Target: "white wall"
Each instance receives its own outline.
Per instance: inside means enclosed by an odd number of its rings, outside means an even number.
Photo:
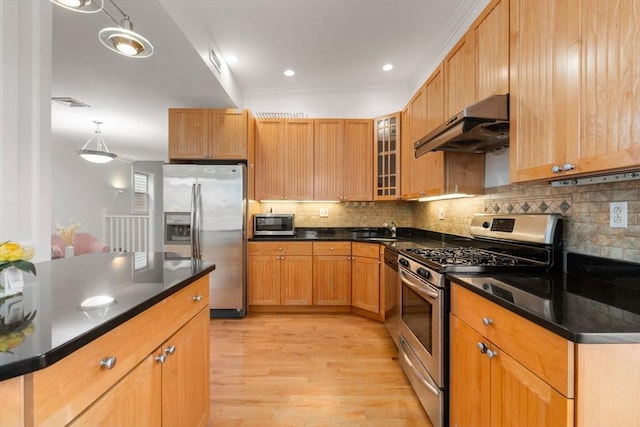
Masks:
[[[52,176],[51,183],[52,204],[51,229],[51,234],[55,234],[54,220],[66,226],[73,218],[81,223],[78,231],[92,233],[102,242],[107,243],[103,231],[103,214],[130,214],[132,203],[132,167],[131,163],[117,159],[109,163],[101,164],[89,163],[76,154],[75,148],[53,142],[51,153]],[[117,194],[113,186],[126,189],[123,194]]]
[[[49,159],[50,148],[51,42],[51,3],[47,1],[12,1],[2,0],[0,4],[0,241],[11,240],[33,247],[35,251],[34,261],[48,260],[50,256],[49,220],[51,211],[50,180],[51,167]]]

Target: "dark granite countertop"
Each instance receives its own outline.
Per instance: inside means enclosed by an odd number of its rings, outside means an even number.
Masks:
[[[176,292],[215,269],[215,265],[191,259],[177,259],[166,253],[129,253],[124,255],[112,253],[96,253],[51,261],[36,264],[37,276],[24,274],[24,289],[18,295],[0,295],[0,312],[4,325],[0,325],[0,381],[32,372],[47,367]],[[115,301],[101,308],[83,309],[80,304],[91,297],[108,296]]]
[[[484,297],[573,342],[589,344],[618,343],[640,343],[640,265],[570,253],[567,258],[567,272],[554,275],[508,274],[477,275],[449,274],[451,280]],[[538,305],[520,304],[517,297],[517,290],[527,291],[525,295],[537,297]]]

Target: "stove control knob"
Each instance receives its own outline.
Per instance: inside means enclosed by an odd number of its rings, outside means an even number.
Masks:
[[[405,267],[409,267],[409,261],[403,258],[400,258],[398,262],[399,262],[399,264]]]
[[[482,227],[486,229],[487,229],[491,226],[490,225],[488,221],[484,221],[482,224]]]
[[[424,268],[418,268],[416,272],[417,272],[417,274],[424,278],[428,279],[430,276],[430,274],[428,270]]]

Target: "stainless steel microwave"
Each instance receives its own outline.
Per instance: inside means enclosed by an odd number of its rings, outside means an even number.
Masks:
[[[253,220],[254,224],[254,236],[264,236],[295,235],[294,214],[254,214]]]

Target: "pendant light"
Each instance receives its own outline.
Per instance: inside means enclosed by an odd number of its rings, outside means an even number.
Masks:
[[[111,161],[117,157],[117,155],[110,152],[102,136],[100,128],[102,122],[94,121],[96,125],[95,133],[80,150],[77,151],[77,154],[87,161],[94,163],[106,163]]]
[[[51,0],[51,2],[57,5],[72,11],[83,13],[95,13],[100,12],[103,8],[104,3],[103,0]]]
[[[76,12],[93,13],[102,11],[119,26],[115,27],[108,27],[99,31],[98,38],[103,45],[112,51],[131,58],[145,58],[151,56],[154,50],[152,44],[144,37],[133,31],[133,25],[128,15],[112,0],[108,0],[123,17],[120,21],[116,20],[104,7],[104,0],[51,0],[54,4]]]

